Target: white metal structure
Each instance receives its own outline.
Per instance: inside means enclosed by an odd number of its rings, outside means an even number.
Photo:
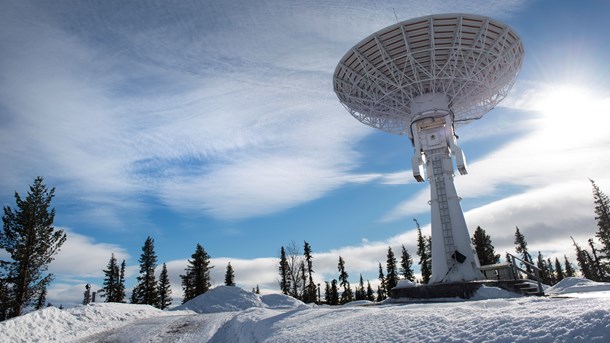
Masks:
[[[392,25],[369,36],[350,49],[340,61],[334,73],[334,89],[341,102],[352,115],[364,124],[395,134],[408,134],[414,147],[412,162],[414,176],[418,182],[424,181],[424,165],[431,188],[432,272],[430,283],[469,281],[481,279],[478,260],[472,246],[453,180],[454,173],[452,155],[456,160],[456,166],[461,175],[467,174],[466,160],[456,142],[455,127],[480,118],[504,98],[512,86],[522,63],[524,50],[518,35],[508,26],[490,18],[467,14],[440,14],[408,20]]]

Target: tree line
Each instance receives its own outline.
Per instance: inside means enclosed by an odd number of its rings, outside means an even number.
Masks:
[[[345,269],[345,260],[339,255],[337,269],[339,278],[324,282],[324,302],[333,305],[343,304],[355,300],[381,301],[387,298],[391,289],[395,287],[401,278],[414,282],[427,284],[431,276],[431,237],[423,235],[419,223],[414,218],[417,228],[417,254],[421,278],[416,281],[413,271],[413,260],[407,249],[402,245],[399,268],[392,248],[389,245],[386,257],[385,273],[381,261],[378,266],[379,283],[376,292],[372,288],[368,279],[365,284],[361,273],[358,284],[353,291],[349,281],[349,275]],[[593,238],[588,239],[589,250],[583,249],[572,239],[576,252],[577,262],[582,276],[593,281],[610,281],[610,200],[591,179],[596,214],[598,247]],[[279,286],[283,294],[292,296],[307,303],[322,302],[320,286],[313,282],[313,258],[310,244],[305,240],[302,257],[296,244],[292,241],[286,248],[282,246],[280,250],[279,271]],[[529,251],[525,236],[517,225],[514,236],[515,251],[521,259],[538,268],[541,282],[552,286],[567,277],[576,277],[576,270],[566,255],[553,259],[547,258],[539,251],[535,262]],[[501,255],[496,253],[490,236],[479,225],[475,230],[471,239],[481,265],[490,265],[500,263]],[[529,264],[521,266],[529,273],[534,273]],[[506,262],[512,261],[507,254]]]

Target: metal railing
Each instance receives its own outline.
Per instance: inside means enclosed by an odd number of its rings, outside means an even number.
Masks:
[[[537,282],[538,292],[543,293],[543,289],[541,281],[540,272],[541,271],[538,267],[533,264],[513,255],[509,253],[506,253],[510,263],[511,263],[513,269],[513,273],[516,280],[519,274],[518,271],[525,273],[529,278],[534,280]],[[516,262],[518,260],[522,264],[526,266],[526,268],[529,267],[534,271],[533,273],[527,270],[528,269],[523,269],[518,266]]]

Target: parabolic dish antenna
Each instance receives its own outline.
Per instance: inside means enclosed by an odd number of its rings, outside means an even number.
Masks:
[[[354,117],[365,124],[393,134],[408,134],[414,147],[414,155],[412,159],[413,173],[417,181],[424,181],[424,165],[431,190],[432,262],[431,283],[472,281],[482,278],[479,263],[472,245],[454,184],[453,156],[460,174],[467,174],[465,158],[456,141],[455,127],[480,118],[506,97],[514,82],[523,60],[524,50],[520,38],[510,27],[491,18],[468,14],[439,14],[404,21],[385,28],[362,40],[347,52],[336,67],[333,78],[334,90],[341,102]]]

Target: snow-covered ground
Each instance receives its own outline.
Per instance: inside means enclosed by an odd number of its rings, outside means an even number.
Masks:
[[[546,290],[548,297],[504,297],[510,294],[499,289],[484,287],[472,299],[437,302],[386,302],[379,304],[359,302],[337,307],[308,305],[286,296],[274,294],[260,296],[235,287],[218,287],[171,311],[161,311],[148,306],[123,304],[94,304],[63,310],[48,308],[0,323],[0,342],[276,342],[485,342],[610,342],[610,284],[575,278],[569,278]]]

